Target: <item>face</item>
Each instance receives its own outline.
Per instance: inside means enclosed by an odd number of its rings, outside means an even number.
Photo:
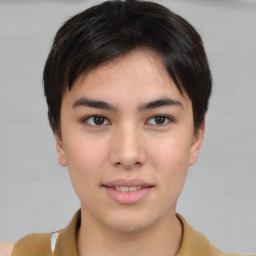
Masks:
[[[101,66],[80,77],[75,83],[70,91],[66,91],[63,97],[61,111],[61,138],[56,137],[58,156],[58,160],[61,165],[68,167],[73,186],[81,202],[81,209],[87,220],[96,225],[122,231],[129,231],[140,230],[159,223],[169,217],[175,217],[176,202],[184,185],[188,167],[196,161],[204,131],[203,126],[195,132],[193,122],[192,104],[185,92],[182,96],[168,75],[159,57],[149,51],[137,50]]]

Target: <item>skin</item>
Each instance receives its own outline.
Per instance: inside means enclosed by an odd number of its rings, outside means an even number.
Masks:
[[[198,130],[194,131],[192,104],[190,99],[185,92],[181,95],[162,64],[161,59],[151,51],[141,49],[129,53],[112,61],[106,63],[78,78],[71,90],[64,93],[61,109],[61,136],[56,133],[56,141],[58,156],[58,162],[63,166],[68,166],[72,184],[81,202],[81,226],[78,232],[77,244],[79,255],[148,255],[176,255],[180,247],[182,235],[182,226],[175,214],[177,200],[182,190],[189,166],[193,164],[197,159],[204,132],[204,123]],[[121,204],[110,198],[102,185],[116,179],[130,180],[135,178],[145,181],[153,186],[151,190],[142,200],[137,203],[127,205]],[[112,105],[113,109],[106,109],[87,106],[81,98],[102,101]],[[171,99],[175,104],[166,104],[150,108],[144,107],[150,102],[165,98]],[[99,115],[103,117],[96,125],[94,115]]]
[[[13,243],[4,242],[0,242],[0,255],[3,256],[10,256],[14,245]]]

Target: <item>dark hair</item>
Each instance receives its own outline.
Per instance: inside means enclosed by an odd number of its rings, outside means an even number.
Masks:
[[[58,31],[55,37],[52,47],[45,65],[43,76],[45,94],[48,106],[48,117],[51,125],[55,130],[60,131],[60,112],[63,93],[67,88],[71,90],[73,83],[82,73],[87,72],[105,62],[127,53],[138,48],[147,48],[157,53],[162,59],[168,73],[175,83],[181,94],[185,91],[192,101],[194,123],[194,127],[197,128],[201,125],[208,107],[208,102],[211,91],[212,83],[211,75],[202,40],[200,36],[197,32],[188,22],[178,15],[166,8],[156,3],[144,1],[130,0],[122,1],[107,1],[92,7],[70,18]]]

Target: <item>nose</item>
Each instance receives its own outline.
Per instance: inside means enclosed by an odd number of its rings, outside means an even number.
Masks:
[[[145,148],[144,149],[143,139],[141,135],[140,137],[140,132],[134,127],[126,125],[122,127],[117,128],[112,137],[111,140],[110,160],[112,164],[123,169],[128,170],[141,166],[145,163],[146,159]]]

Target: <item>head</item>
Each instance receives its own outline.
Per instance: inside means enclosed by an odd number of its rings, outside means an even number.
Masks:
[[[128,1],[108,1],[93,7],[69,19],[58,31],[44,69],[44,85],[49,111],[49,120],[56,137],[58,160],[62,166],[68,166],[72,183],[81,202],[82,213],[86,214],[87,225],[98,224],[123,231],[141,230],[167,218],[175,215],[176,202],[184,184],[188,166],[196,162],[204,131],[204,119],[211,90],[211,77],[201,38],[194,28],[182,18],[169,10],[155,3],[132,0]]]
[[[204,49],[202,39],[195,29],[183,18],[164,7],[156,3],[144,1],[127,0],[125,1],[108,1],[96,6],[90,8],[68,20],[59,30],[56,35],[49,55],[45,65],[43,77],[45,94],[48,106],[48,117],[52,128],[61,136],[60,117],[60,113],[63,95],[66,90],[71,90],[76,79],[82,74],[86,73],[102,64],[124,55],[129,52],[139,48],[149,49],[157,54],[161,59],[166,70],[181,94],[187,93],[192,102],[194,125],[195,130],[202,124],[208,107],[208,102],[211,91],[212,80],[207,58]]]

